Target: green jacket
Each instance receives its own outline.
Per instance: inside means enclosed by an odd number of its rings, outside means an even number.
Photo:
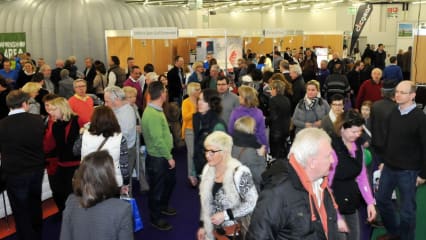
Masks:
[[[146,146],[148,154],[155,157],[163,157],[168,160],[172,159],[171,151],[173,147],[173,139],[169,127],[168,123],[164,114],[161,108],[157,108],[151,105],[148,105],[143,113],[141,127],[142,125],[142,132]]]

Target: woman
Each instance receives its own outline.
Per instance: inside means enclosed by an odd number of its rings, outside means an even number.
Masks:
[[[182,117],[182,123],[181,138],[185,140],[186,145],[187,149],[187,159],[188,175],[187,175],[191,185],[195,187],[198,182],[193,162],[194,148],[193,120],[193,116],[197,111],[197,100],[200,94],[201,88],[200,83],[196,82],[191,82],[187,85],[187,89],[188,97],[182,103],[182,111],[181,109]]]
[[[192,66],[193,72],[188,79],[188,84],[192,82],[194,82],[201,83],[203,80],[203,74],[204,70],[203,63],[199,61],[196,61]]]
[[[210,239],[214,239],[213,234],[224,233],[226,235],[232,235],[234,231],[226,229],[231,229],[238,219],[240,219],[252,213],[257,200],[258,194],[253,183],[252,176],[249,169],[236,159],[231,156],[231,151],[233,143],[231,137],[225,133],[221,132],[214,132],[206,138],[204,144],[204,151],[208,164],[204,167],[200,185],[201,215],[201,225],[197,233],[197,240]]]
[[[41,90],[41,86],[39,83],[33,82],[28,82],[22,87],[22,91],[28,93],[30,97],[30,98],[28,101],[28,103],[29,107],[28,112],[34,114],[40,114],[40,105],[35,99],[39,93],[40,88]]]
[[[156,81],[158,81],[158,75],[154,72],[150,72],[145,75],[145,86],[143,92],[143,111],[149,103],[151,99],[148,91],[147,91],[151,82]]]
[[[168,88],[168,77],[167,79],[166,75],[162,74],[158,76],[158,81],[160,81],[166,88],[167,90]]]
[[[255,126],[256,122],[251,116],[245,116],[238,119],[235,123],[235,129],[232,137],[234,144],[232,151],[232,157],[233,157],[239,160],[250,169],[253,179],[257,191],[260,192],[260,184],[262,179],[261,174],[265,171],[266,165],[265,152],[265,147],[258,143],[256,139],[255,132]]]
[[[313,55],[311,50],[310,49],[306,49],[304,59],[300,64],[302,68],[302,74],[304,79],[310,81],[308,80],[316,79],[316,74],[318,70],[318,67],[315,56]]]
[[[248,86],[242,86],[238,89],[239,95],[240,106],[235,108],[232,112],[229,120],[228,127],[229,132],[232,136],[235,122],[239,118],[245,116],[250,116],[254,118],[256,122],[256,130],[255,134],[258,142],[263,145],[268,150],[268,144],[265,129],[266,129],[264,116],[261,110],[257,107],[259,103],[257,95],[257,91],[253,88]]]
[[[367,209],[368,221],[373,221],[376,216],[375,203],[370,186],[363,157],[363,148],[358,140],[362,132],[364,121],[361,115],[354,110],[349,110],[341,114],[338,118],[335,124],[335,131],[336,135],[332,137],[332,144],[334,151],[332,155],[334,159],[329,175],[329,185],[332,189],[338,206],[338,228],[341,233],[339,239],[352,239],[356,240],[360,239],[360,226],[358,212],[362,202],[361,197],[367,204]]]
[[[33,76],[36,72],[35,73],[35,68],[31,61],[28,61],[24,63],[23,68],[20,72],[19,70],[18,77],[16,82],[16,86],[17,88],[21,88],[28,82],[30,82]]]
[[[125,201],[115,198],[119,193],[119,189],[116,181],[113,160],[107,151],[98,151],[90,154],[84,158],[80,167],[76,172],[73,179],[73,187],[74,193],[68,198],[63,216],[60,238],[62,240],[71,240],[75,239],[84,240],[94,239],[92,238],[107,240],[133,240],[133,227],[131,206]]]
[[[196,174],[197,176],[200,175],[203,168],[206,162],[206,159],[203,150],[204,148],[203,143],[206,137],[211,133],[215,131],[222,131],[226,132],[226,125],[223,119],[220,118],[220,114],[222,110],[221,99],[216,89],[204,89],[200,94],[197,104],[198,112],[193,115],[193,119],[194,145],[194,154],[193,158]]]
[[[324,116],[328,114],[330,110],[329,104],[323,99],[319,96],[320,88],[319,82],[315,80],[311,80],[306,83],[306,94],[304,98],[296,105],[295,110],[293,116],[293,122],[296,128],[296,133],[302,129],[308,127],[315,127],[319,128],[321,125],[321,120]]]
[[[286,87],[283,81],[277,80],[273,80],[270,85],[272,98],[271,98],[269,106],[269,115],[266,121],[270,129],[269,134],[270,153],[273,158],[285,158],[287,155],[287,139],[290,133],[291,111],[291,104],[289,98],[285,97]]]
[[[101,62],[97,64],[95,64],[96,75],[93,82],[93,88],[95,89],[95,93],[103,102],[104,98],[104,90],[107,86],[107,80],[106,73],[107,73],[105,65]]]
[[[356,61],[353,67],[350,72],[347,73],[347,78],[349,82],[351,89],[351,102],[352,106],[355,106],[355,99],[358,93],[361,83],[361,61]]]
[[[116,182],[121,188],[123,193],[128,193],[128,187],[130,176],[128,166],[128,152],[126,139],[122,136],[119,124],[113,112],[109,107],[100,106],[95,109],[91,118],[89,129],[84,129],[83,134],[74,147],[74,152],[76,153],[80,152],[82,157],[83,158],[90,153],[104,149],[108,151],[112,157],[114,165]]]
[[[79,154],[73,154],[73,146],[75,142],[79,137],[79,130],[78,117],[71,109],[67,100],[61,96],[50,101],[50,105],[48,107],[48,112],[54,122],[52,128],[52,134],[55,141],[55,153],[57,154],[58,162],[58,166],[54,178],[56,189],[52,189],[52,191],[56,191],[57,201],[57,207],[61,213],[65,207],[65,202],[68,197],[68,195],[72,193],[72,178],[76,169],[79,167],[81,159]]]

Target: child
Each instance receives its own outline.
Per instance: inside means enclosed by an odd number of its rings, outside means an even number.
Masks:
[[[234,127],[235,128],[232,135],[234,144],[232,151],[232,157],[236,158],[243,164],[247,166],[250,170],[252,174],[254,183],[258,192],[260,192],[261,173],[265,170],[266,166],[265,155],[265,146],[264,146],[257,142],[257,139],[255,133],[255,127],[256,123],[254,119],[248,116],[244,116],[236,120]]]

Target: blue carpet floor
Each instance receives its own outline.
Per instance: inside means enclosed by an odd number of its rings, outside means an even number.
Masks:
[[[171,223],[174,228],[170,231],[160,231],[151,226],[149,222],[149,214],[147,206],[147,196],[138,192],[134,191],[134,196],[137,200],[140,212],[141,212],[144,225],[144,229],[134,234],[135,239],[152,240],[191,240],[196,239],[196,232],[198,228],[199,220],[199,212],[200,206],[199,202],[198,189],[191,188],[188,183],[187,177],[186,150],[179,150],[174,153],[177,171],[177,183],[171,199],[171,206],[175,208],[178,212],[176,216],[166,217],[164,218]],[[43,232],[43,240],[54,240],[59,239],[61,220],[56,216],[52,216],[44,221]],[[5,240],[17,240],[16,236],[12,235]],[[138,188],[138,183],[134,181],[134,190]]]

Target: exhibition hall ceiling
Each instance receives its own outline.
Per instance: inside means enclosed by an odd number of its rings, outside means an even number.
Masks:
[[[375,4],[387,4],[410,3],[419,4],[426,3],[426,0],[346,0],[272,0],[241,0],[237,1],[233,0],[122,0],[129,4],[141,4],[149,6],[163,6],[184,7],[190,9],[204,9],[210,11],[211,15],[217,12],[230,12],[269,11],[272,9],[279,8],[286,10],[301,10],[330,9],[340,5],[357,7],[361,4],[369,2]]]

